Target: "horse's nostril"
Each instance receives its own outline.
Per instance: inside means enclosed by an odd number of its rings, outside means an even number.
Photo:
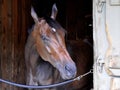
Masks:
[[[67,65],[66,64],[65,69],[66,71],[71,72],[71,68]]]
[[[76,67],[73,65],[66,64],[65,66],[65,70],[68,76],[73,77],[76,75]]]

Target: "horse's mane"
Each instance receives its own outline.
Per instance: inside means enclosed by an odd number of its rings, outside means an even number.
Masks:
[[[55,20],[49,17],[44,17],[44,18],[49,25],[57,30],[58,29],[63,29],[61,25]]]

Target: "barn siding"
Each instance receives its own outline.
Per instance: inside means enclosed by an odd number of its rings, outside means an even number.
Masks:
[[[30,1],[26,0],[1,0],[0,3],[0,37],[0,77],[7,80],[19,83],[25,84],[25,69],[24,52],[24,47],[27,35],[27,29],[30,23],[27,21],[31,21],[29,19],[30,16],[27,15],[29,15]],[[0,83],[0,90],[23,90],[25,89],[19,88],[2,83]]]

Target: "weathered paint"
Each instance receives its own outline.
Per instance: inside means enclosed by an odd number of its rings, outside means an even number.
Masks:
[[[120,39],[120,4],[119,6],[120,0],[93,0],[93,20],[94,28],[93,32],[94,44],[94,90],[120,90],[120,80],[119,78],[111,77],[112,76],[120,76]]]

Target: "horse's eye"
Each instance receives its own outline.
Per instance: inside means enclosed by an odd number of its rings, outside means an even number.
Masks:
[[[56,29],[54,28],[51,29],[53,30],[51,31],[56,32]]]

